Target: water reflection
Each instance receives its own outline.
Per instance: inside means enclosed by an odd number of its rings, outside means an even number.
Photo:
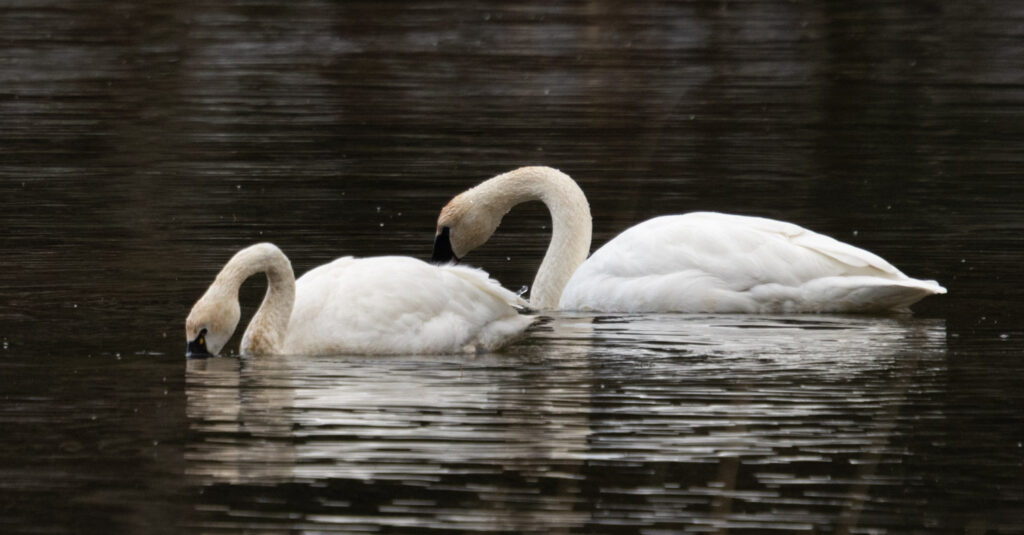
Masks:
[[[50,2],[22,0],[1,5],[0,248],[0,330],[3,448],[0,531],[61,533],[190,531],[426,531],[432,528],[597,532],[766,530],[836,532],[1023,532],[1024,391],[1021,198],[1023,73],[1019,2],[639,2],[393,3],[371,2]],[[344,254],[427,256],[438,207],[471,183],[530,162],[560,167],[579,179],[593,207],[595,245],[656,214],[714,210],[787,219],[879,253],[907,271],[948,284],[950,295],[921,303],[917,313],[946,320],[856,318],[583,317],[575,334],[553,320],[506,354],[472,360],[414,358],[221,361],[181,362],[180,322],[230,251],[264,240],[293,252],[296,273]],[[522,207],[475,261],[512,289],[532,280],[548,239],[549,215],[540,207]]]
[[[766,525],[804,527],[841,522],[854,527],[865,504],[881,504],[906,480],[886,470],[910,454],[895,444],[900,413],[909,393],[942,367],[946,333],[943,322],[907,318],[692,316],[561,316],[550,318],[534,329],[530,340],[502,354],[477,357],[294,357],[189,361],[185,394],[192,438],[186,448],[187,471],[205,491],[207,522],[283,522],[273,508],[247,506],[245,496],[283,503],[291,513],[318,512],[301,525],[417,527],[443,529],[565,530],[607,525],[636,514],[652,523],[698,522],[712,528]]]
[[[487,355],[469,359],[434,357],[284,357],[269,359],[216,359],[189,361],[187,372],[187,412],[197,439],[186,448],[187,471],[206,485],[229,484],[267,485],[293,482],[346,481],[346,498],[333,504],[349,510],[364,486],[408,489],[388,492],[375,524],[401,527],[410,519],[428,517],[430,526],[513,530],[578,525],[581,521],[573,506],[578,505],[581,458],[586,446],[586,405],[562,397],[568,385],[586,392],[590,383],[585,362],[586,340],[564,338],[559,343],[558,363],[542,365],[557,372],[540,383],[534,379],[541,364],[535,356]],[[523,484],[541,477],[556,481],[559,492],[576,499],[551,500],[541,509],[518,507],[533,491],[508,485],[508,474],[516,474]],[[464,486],[465,491],[487,497],[481,510],[448,509],[438,502],[436,492]],[[547,332],[574,334],[587,330],[587,320],[549,321]],[[322,521],[331,524],[366,521],[332,516]]]

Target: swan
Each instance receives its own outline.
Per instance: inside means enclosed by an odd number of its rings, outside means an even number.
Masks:
[[[433,262],[456,261],[488,240],[509,210],[519,203],[540,199],[547,207],[552,217],[552,238],[532,285],[530,304],[533,309],[622,312],[759,313],[796,312],[874,312],[905,311],[909,305],[929,295],[947,292],[936,282],[910,278],[877,255],[791,223],[758,217],[702,212],[656,217],[625,230],[587,258],[591,240],[591,214],[584,193],[568,175],[550,167],[523,167],[494,177],[454,197],[442,210],[437,221]]]
[[[187,355],[192,356],[216,355],[235,331],[240,317],[238,290],[245,279],[260,272],[265,274],[269,285],[263,301],[241,338],[240,353],[248,355],[287,354],[438,354],[496,350],[518,336],[532,323],[533,317],[519,314],[516,308],[525,305],[525,301],[502,287],[481,270],[459,266],[436,266],[413,258],[393,256],[362,258],[344,257],[312,269],[296,280],[289,259],[272,243],[259,243],[241,250],[230,259],[201,298],[196,302],[186,320]]]

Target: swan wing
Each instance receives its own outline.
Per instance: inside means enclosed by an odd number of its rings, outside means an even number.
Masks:
[[[936,282],[911,279],[877,255],[789,223],[762,218],[704,212],[653,218],[624,231],[596,252],[575,273],[562,296],[561,308],[630,311],[738,312],[801,311],[844,311],[900,308],[930,293],[945,293]],[[880,299],[875,305],[867,295],[890,293],[880,288],[891,287],[904,297]],[[857,294],[857,298],[842,298],[835,292]],[[874,290],[866,292],[854,291],[866,285]]]
[[[837,240],[828,236],[814,232],[795,224],[766,218],[725,214],[710,212],[699,212],[692,215],[705,219],[710,224],[716,224],[734,228],[748,228],[769,235],[777,236],[789,243],[831,258],[840,263],[855,268],[873,268],[879,272],[900,278],[906,277],[898,269],[880,257],[868,251]]]
[[[531,317],[518,314],[513,306],[519,304],[518,297],[502,288],[482,271],[466,268],[434,266],[408,257],[380,257],[357,259],[345,257],[311,270],[296,281],[296,300],[290,320],[285,346],[289,353],[352,353],[356,354],[449,353],[498,349],[519,335],[532,321]]]

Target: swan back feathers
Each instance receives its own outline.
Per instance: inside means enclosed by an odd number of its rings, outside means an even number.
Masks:
[[[877,255],[789,223],[754,217],[705,212],[656,217],[626,230],[595,252],[575,273],[560,298],[560,307],[567,310],[714,312],[860,312],[900,310],[929,294],[946,292],[936,282],[911,279]]]
[[[481,270],[459,266],[434,266],[409,257],[376,257],[357,259],[345,257],[311,270],[297,281],[296,305],[285,346],[289,353],[442,353],[492,350],[507,342],[512,332],[524,330],[533,318],[518,315],[513,307],[522,300],[501,287]]]

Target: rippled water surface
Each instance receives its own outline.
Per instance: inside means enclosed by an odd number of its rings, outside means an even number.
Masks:
[[[703,533],[1024,533],[1024,208],[1024,10],[1014,2],[848,2],[823,5],[777,1],[520,3],[504,6],[470,2],[51,2],[24,0],[0,8],[0,533],[442,532]],[[545,315],[523,340],[502,353],[473,356],[184,358],[183,322],[191,305],[234,251],[259,240],[279,244],[299,273],[342,254],[429,256],[437,211],[454,194],[485,178],[524,164],[551,164],[576,178],[592,203],[596,247],[632,224],[659,214],[715,210],[787,219],[876,252],[912,276],[940,280],[951,293],[923,301],[907,316]],[[467,258],[515,290],[530,281],[547,244],[550,221],[540,205],[514,209],[493,240]],[[260,302],[262,281],[243,287],[243,323]]]

